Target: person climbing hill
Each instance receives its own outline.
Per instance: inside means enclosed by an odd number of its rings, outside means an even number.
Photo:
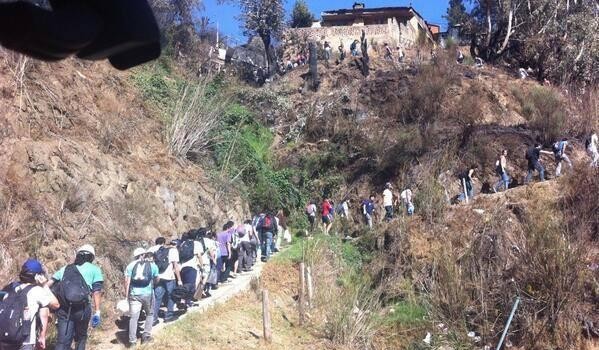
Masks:
[[[328,236],[330,229],[332,225],[332,218],[331,213],[333,209],[333,207],[329,200],[330,199],[325,197],[321,206],[321,212],[324,234]]]
[[[533,174],[535,170],[539,173],[540,181],[545,181],[545,170],[543,166],[540,162],[540,154],[546,154],[551,155],[554,153],[542,150],[542,146],[540,143],[536,143],[534,146],[529,148],[526,153],[526,158],[528,162],[528,172],[525,181],[528,184],[532,179]]]
[[[385,209],[385,215],[384,219],[388,222],[392,220],[393,218],[393,210],[394,200],[392,190],[393,189],[392,184],[388,182],[385,186],[385,190],[383,192],[383,205]]]
[[[499,178],[498,182],[492,187],[493,191],[496,192],[500,191],[502,185],[504,190],[507,190],[511,181],[507,171],[507,157],[508,151],[504,149],[501,153],[498,159],[495,164],[495,171]]]
[[[406,212],[408,216],[410,216],[414,214],[413,194],[411,189],[408,188],[401,192],[400,197],[406,209]]]
[[[374,203],[375,199],[375,195],[371,195],[369,199],[367,199],[363,200],[361,205],[362,211],[365,221],[367,225],[370,229],[373,227],[373,217],[375,209],[375,205]]]
[[[176,247],[176,242],[172,241],[167,245],[165,237],[160,237],[155,240],[155,245],[148,250],[153,254],[155,262],[159,270],[158,280],[154,287],[155,298],[154,313],[154,324],[158,323],[159,311],[164,300],[166,300],[167,310],[164,318],[164,322],[171,322],[177,319],[174,313],[174,309],[175,303],[172,299],[172,294],[177,284],[182,285],[180,270],[180,262],[179,253]]]
[[[22,266],[17,281],[2,289],[6,296],[0,298],[0,349],[34,350],[46,348],[46,337],[49,318],[49,309],[55,310],[60,307],[59,301],[49,288],[43,286],[47,281],[46,274],[40,261],[33,259],[28,259]]]
[[[591,134],[585,142],[586,149],[591,159],[591,164],[590,162],[591,167],[599,167],[599,150],[598,152],[599,144],[599,138],[595,132],[592,132]]]
[[[571,171],[573,168],[572,163],[566,153],[565,154],[568,143],[567,139],[563,137],[563,139],[554,143],[552,148],[555,159],[556,166],[556,170],[555,177],[561,177],[562,163],[564,160],[568,165]]]
[[[90,323],[95,328],[101,324],[101,297],[104,285],[104,279],[101,269],[92,263],[95,258],[95,249],[87,243],[77,250],[74,262],[62,268],[53,275],[47,286],[52,289],[58,298],[60,306],[57,312],[58,317],[56,350],[70,350],[74,340],[76,350],[85,350],[88,336],[88,327]],[[93,308],[95,312],[92,317],[92,308],[90,304],[90,295],[93,301]]]
[[[125,291],[129,305],[130,318],[129,323],[129,342],[126,347],[134,347],[137,343],[137,336],[138,322],[142,309],[146,316],[141,342],[143,344],[147,343],[152,341],[152,330],[154,318],[154,293],[153,286],[156,284],[159,273],[158,266],[152,261],[151,256],[144,248],[136,248],[133,253],[134,260],[125,268]]]
[[[466,193],[461,193],[458,197],[458,201],[463,201],[467,198],[473,198],[475,193],[472,182],[475,172],[477,168],[477,165],[473,165],[466,170],[459,174],[458,177],[460,183],[460,187],[463,191],[464,185]]]

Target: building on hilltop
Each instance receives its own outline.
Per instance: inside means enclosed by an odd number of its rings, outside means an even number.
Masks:
[[[298,36],[303,39],[322,42],[327,41],[335,46],[342,45],[347,48],[355,39],[359,39],[363,29],[369,41],[381,44],[386,42],[394,46],[411,47],[419,42],[434,44],[434,38],[431,27],[413,7],[391,7],[369,8],[363,3],[355,3],[351,9],[330,10],[321,12],[321,22],[315,22],[311,28],[295,28],[289,29],[289,34]]]

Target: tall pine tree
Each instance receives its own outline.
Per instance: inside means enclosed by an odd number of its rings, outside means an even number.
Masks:
[[[448,10],[447,8],[447,13],[444,17],[448,22],[448,26],[451,27],[458,24],[464,24],[468,21],[469,17],[468,12],[467,14],[465,6],[462,0],[450,0]]]

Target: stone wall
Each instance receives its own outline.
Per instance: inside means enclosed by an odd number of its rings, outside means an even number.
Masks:
[[[352,42],[360,39],[363,29],[369,42],[375,41],[380,44],[384,42],[388,42],[393,45],[399,43],[399,36],[395,35],[400,31],[396,24],[394,26],[390,24],[379,24],[377,25],[351,26],[319,27],[315,28],[296,28],[290,29],[287,35],[287,40],[293,36],[301,40],[322,42],[327,41],[334,47],[341,45],[348,49]]]
[[[380,45],[387,41],[392,47],[399,45],[405,48],[409,48],[417,42],[419,34],[419,21],[416,17],[412,17],[412,19],[399,21],[395,18],[389,18],[387,24],[365,25],[341,26],[302,28],[297,28],[289,29],[286,35],[287,40],[295,38],[301,41],[316,41],[322,43],[327,40],[334,49],[341,44],[347,49],[355,39],[360,39],[362,30],[364,30],[369,43],[375,42]]]

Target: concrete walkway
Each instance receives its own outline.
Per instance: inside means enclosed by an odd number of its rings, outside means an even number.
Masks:
[[[235,296],[246,291],[250,290],[252,284],[252,280],[259,278],[265,264],[258,259],[252,271],[239,274],[231,282],[223,284],[219,284],[219,289],[211,291],[211,297],[202,299],[196,303],[198,305],[188,309],[186,313],[181,315],[177,320],[166,324],[160,318],[160,323],[154,327],[152,332],[154,337],[159,338],[161,330],[166,327],[170,327],[176,325],[190,314],[204,312],[211,308],[224,303],[231,299]],[[99,344],[93,347],[94,348],[111,350],[124,349],[124,345],[122,341],[127,339],[127,330],[119,330],[109,339],[105,339],[109,344]]]

